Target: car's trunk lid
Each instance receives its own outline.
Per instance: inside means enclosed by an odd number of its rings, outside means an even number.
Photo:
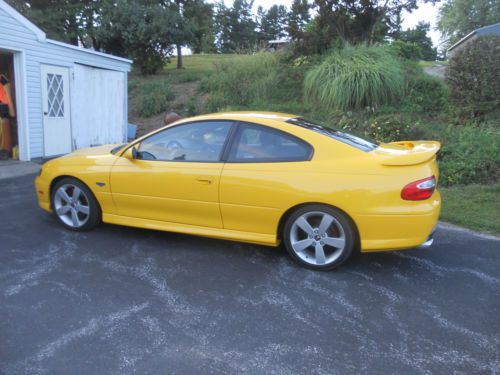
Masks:
[[[382,143],[373,151],[380,159],[381,165],[392,166],[401,166],[414,165],[424,163],[434,159],[436,154],[440,148],[440,143],[436,141],[404,141],[400,142]]]

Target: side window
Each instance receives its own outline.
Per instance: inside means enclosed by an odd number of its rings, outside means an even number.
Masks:
[[[240,128],[233,144],[229,157],[229,162],[268,162],[305,161],[310,159],[313,151],[311,146],[293,135],[265,126],[250,124],[243,124]]]
[[[233,122],[223,121],[205,121],[178,125],[161,131],[142,141],[138,149],[137,158],[145,160],[179,161],[194,162],[216,162],[220,160],[221,154],[230,129]]]

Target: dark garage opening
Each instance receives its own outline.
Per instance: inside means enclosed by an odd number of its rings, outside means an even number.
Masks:
[[[15,159],[19,159],[17,120],[17,115],[15,99],[15,85],[14,62],[13,54],[11,53],[0,51],[0,160],[5,160],[10,158]]]

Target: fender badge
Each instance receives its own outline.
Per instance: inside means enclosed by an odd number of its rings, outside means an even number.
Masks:
[[[103,182],[96,182],[96,185],[101,187],[107,185]]]

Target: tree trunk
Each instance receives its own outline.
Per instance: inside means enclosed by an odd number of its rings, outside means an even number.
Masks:
[[[182,52],[182,48],[180,44],[178,44],[176,45],[177,51],[177,69],[183,69]]]
[[[95,36],[92,36],[92,42],[94,50],[99,51],[100,51],[100,44]]]

